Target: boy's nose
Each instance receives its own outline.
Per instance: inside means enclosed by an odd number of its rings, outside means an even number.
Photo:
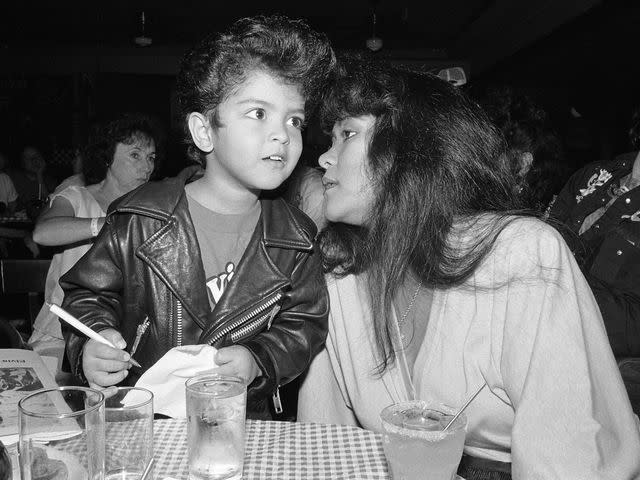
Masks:
[[[272,137],[272,139],[287,145],[290,141],[290,136],[286,125],[277,125],[274,130]]]

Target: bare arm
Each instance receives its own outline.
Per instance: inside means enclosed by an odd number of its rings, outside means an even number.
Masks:
[[[34,241],[39,244],[49,246],[57,246],[84,241],[92,238],[91,227],[91,218],[76,218],[74,210],[71,204],[66,198],[60,197],[56,197],[48,208],[45,209],[38,219],[33,234]],[[102,228],[105,220],[103,217],[98,220],[98,229]]]

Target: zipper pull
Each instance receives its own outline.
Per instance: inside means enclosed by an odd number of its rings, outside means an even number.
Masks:
[[[278,313],[281,307],[279,304],[276,304],[271,311],[268,321],[267,326],[267,330],[269,330],[277,313]]]
[[[278,386],[275,393],[272,397],[273,405],[274,403],[275,413],[280,415],[283,411],[283,409],[280,397],[279,386]]]
[[[130,352],[129,352],[132,357],[137,349],[139,345],[141,339],[144,334],[150,325],[150,321],[148,316],[146,316],[144,321],[138,326],[136,332],[136,336],[132,347]]]

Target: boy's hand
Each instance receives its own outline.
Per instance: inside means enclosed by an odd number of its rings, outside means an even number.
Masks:
[[[244,346],[235,345],[233,346],[225,347],[218,350],[215,357],[215,361],[218,366],[215,370],[215,373],[226,375],[231,375],[243,378],[248,385],[258,376],[262,374],[251,352]]]
[[[128,361],[130,356],[127,352],[113,348],[89,338],[83,349],[83,370],[85,377],[89,382],[90,387],[99,389],[120,383],[127,376],[130,365]],[[114,329],[107,329],[100,331],[101,335],[112,342],[117,347],[126,347],[126,343],[119,332]]]

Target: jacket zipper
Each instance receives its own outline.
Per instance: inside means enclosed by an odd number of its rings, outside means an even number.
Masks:
[[[230,336],[232,342],[235,343],[239,340],[243,338],[248,337],[253,331],[257,331],[265,322],[264,321],[268,316],[267,325],[267,330],[269,330],[275,316],[278,312],[280,310],[280,306],[276,304],[272,309],[270,313],[260,316],[256,320],[252,321],[238,330],[231,333]]]
[[[243,323],[261,313],[279,301],[282,297],[282,293],[277,293],[267,301],[263,303],[238,319],[230,323],[221,330],[208,341],[208,345],[212,345],[221,339],[234,329],[243,324]],[[269,322],[269,329],[273,319],[271,318]]]
[[[276,415],[277,414],[281,414],[283,411],[282,403],[281,402],[280,393],[279,391],[280,385],[278,385],[275,393],[272,397],[272,399]]]
[[[130,355],[133,356],[137,350],[139,346],[142,337],[150,325],[150,321],[148,316],[146,316],[143,322],[137,327],[136,332],[136,336],[132,347],[130,351]]]
[[[176,309],[177,329],[176,340],[177,346],[182,346],[183,326],[183,307],[181,302],[177,299]]]

